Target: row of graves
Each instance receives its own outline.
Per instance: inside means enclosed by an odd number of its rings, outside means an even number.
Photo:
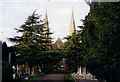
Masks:
[[[35,66],[31,68],[33,69],[30,69],[29,65],[27,63],[25,64],[14,66],[12,66],[13,72],[13,79],[27,79],[32,77],[36,75],[41,72],[41,70],[40,66]]]
[[[86,70],[86,67],[80,67],[82,66],[78,67],[78,70],[76,74],[75,72],[73,73],[70,74],[74,77],[75,80],[95,80],[95,82],[97,82],[97,78],[96,80],[95,75],[93,75]]]

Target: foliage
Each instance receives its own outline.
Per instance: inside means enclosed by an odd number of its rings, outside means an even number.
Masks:
[[[5,82],[9,80],[12,80],[12,69],[11,65],[7,62],[6,61],[2,61],[2,81]]]
[[[77,72],[77,67],[80,65],[85,65],[83,63],[83,59],[84,57],[82,53],[81,52],[83,51],[81,41],[81,31],[78,31],[77,34],[73,33],[73,35],[69,37],[67,42],[66,42],[64,47],[65,47],[64,55],[65,54],[64,56],[67,58],[68,70],[72,72],[75,71],[73,72]]]
[[[22,36],[14,36],[13,38],[9,38],[9,40],[17,44],[14,46],[16,49],[17,53],[21,54],[22,55],[27,55],[32,54],[32,51],[39,50],[37,51],[42,51],[51,50],[48,48],[52,45],[50,45],[51,41],[51,39],[49,35],[52,33],[49,32],[49,28],[44,25],[47,23],[42,20],[40,20],[40,18],[38,14],[35,14],[35,10],[31,16],[28,16],[28,17],[24,24],[23,24],[18,28],[20,29],[16,28],[14,28],[18,31],[16,32],[22,33]]]
[[[120,35],[119,37],[120,31],[120,22],[119,24],[120,16],[120,3],[96,3],[96,6],[92,7],[91,5],[91,8],[90,13],[89,13],[84,22],[83,32],[82,34],[82,38],[84,46],[84,47],[86,54],[86,65],[89,69],[89,70],[92,74],[96,75],[97,78],[104,79],[108,81],[108,82],[112,82],[116,81],[117,82],[119,81],[120,73],[120,54]]]
[[[66,74],[66,82],[75,82],[75,80],[73,76],[69,74]]]
[[[20,32],[21,34],[21,36],[14,36],[13,38],[9,38],[10,41],[16,44],[13,47],[15,51],[15,53],[17,56],[17,61],[16,63],[20,65],[20,64],[24,64],[27,63],[30,67],[31,70],[33,66],[40,65],[42,68],[42,64],[48,65],[48,64],[50,61],[49,55],[51,55],[51,53],[44,52],[44,51],[48,51],[51,50],[51,39],[50,34],[53,34],[49,32],[49,28],[47,24],[48,24],[48,21],[42,20],[41,20],[39,15],[35,13],[36,11],[36,10],[31,14],[33,15],[28,16],[28,17],[24,23],[25,24],[22,24],[19,28],[15,28],[19,34]]]
[[[21,56],[17,56],[17,64],[25,64],[27,61],[28,65],[32,66],[30,67],[38,65],[41,66],[43,64],[48,67],[45,67],[48,69],[42,69],[42,71],[46,71],[55,68],[52,66],[58,66],[60,60],[62,60],[62,56],[60,51],[36,51],[32,53],[35,53],[33,55],[29,55],[23,56],[25,55]]]

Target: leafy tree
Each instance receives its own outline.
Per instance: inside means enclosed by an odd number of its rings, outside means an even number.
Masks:
[[[119,52],[120,46],[120,35],[119,37],[120,31],[120,22],[119,24],[120,16],[120,4],[119,2],[117,3],[101,3],[91,4],[91,8],[90,12],[86,18],[84,22],[84,24],[82,36],[84,47],[86,54],[86,65],[89,69],[89,70],[92,74],[96,75],[97,78],[104,79],[108,81],[106,82],[118,82],[120,81],[119,76],[120,78],[120,56]]]

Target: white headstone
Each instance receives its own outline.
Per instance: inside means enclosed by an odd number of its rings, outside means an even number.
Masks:
[[[30,68],[28,68],[28,74],[30,74]]]
[[[19,68],[17,64],[16,69],[17,67],[17,73],[19,73]]]
[[[83,70],[83,75],[86,75],[86,67],[84,67]]]
[[[35,73],[34,67],[32,70],[32,75],[36,74]]]
[[[14,72],[13,77],[14,80],[16,78],[16,74]]]
[[[79,75],[81,75],[81,67],[80,65],[79,71]]]
[[[15,66],[12,66],[12,67],[14,74],[16,69]]]

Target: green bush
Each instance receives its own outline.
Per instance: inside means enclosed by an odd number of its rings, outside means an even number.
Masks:
[[[72,78],[74,77],[69,74],[67,74],[66,77],[66,82],[75,82],[74,78]]]

